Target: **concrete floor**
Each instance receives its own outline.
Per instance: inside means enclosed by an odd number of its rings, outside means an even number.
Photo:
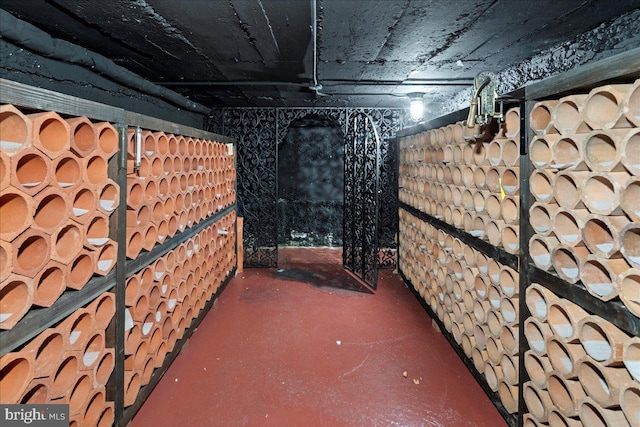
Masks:
[[[281,272],[270,269],[250,269],[233,279],[191,339],[186,352],[177,358],[132,422],[133,427],[184,426],[447,426],[499,427],[507,425],[442,335],[434,329],[428,316],[398,276],[387,270],[380,271],[378,291],[374,295],[350,290],[358,285],[341,267],[341,251],[334,249],[287,249],[279,250]]]

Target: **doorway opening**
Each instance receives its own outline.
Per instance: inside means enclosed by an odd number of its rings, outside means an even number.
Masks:
[[[332,247],[341,248],[343,243],[344,175],[344,134],[338,123],[312,114],[290,123],[287,134],[278,148],[278,246],[313,247]]]

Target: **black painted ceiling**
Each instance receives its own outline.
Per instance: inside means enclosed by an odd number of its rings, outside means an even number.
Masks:
[[[426,101],[438,103],[467,86],[479,71],[498,71],[640,6],[638,0],[317,0],[317,76],[322,88],[319,94],[309,88],[313,83],[312,0],[0,0],[0,7],[58,37],[95,51],[151,81],[165,85],[206,106],[337,106],[406,107],[407,99],[401,96],[411,92],[424,92]]]

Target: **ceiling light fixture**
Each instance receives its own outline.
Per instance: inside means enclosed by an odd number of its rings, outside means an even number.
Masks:
[[[421,121],[423,117],[424,112],[424,108],[423,99],[424,94],[420,92],[414,92],[407,94],[410,100],[410,105],[409,110],[411,118],[415,121]]]

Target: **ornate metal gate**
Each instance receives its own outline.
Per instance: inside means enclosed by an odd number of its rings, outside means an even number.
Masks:
[[[209,119],[208,130],[232,137],[237,140],[238,158],[238,197],[243,203],[245,250],[245,267],[277,267],[277,197],[278,191],[277,172],[278,144],[285,135],[291,122],[312,113],[319,114],[341,124],[347,135],[349,118],[364,115],[370,116],[377,127],[381,141],[378,154],[380,201],[378,224],[378,255],[377,268],[395,268],[397,213],[397,189],[396,146],[391,141],[397,131],[412,124],[406,110],[378,108],[271,108],[227,108],[215,111]]]
[[[369,115],[359,112],[354,112],[348,117],[345,147],[344,209],[343,256],[343,266],[350,271],[375,290],[377,284],[378,248],[378,222],[380,179],[380,139],[373,121]]]

